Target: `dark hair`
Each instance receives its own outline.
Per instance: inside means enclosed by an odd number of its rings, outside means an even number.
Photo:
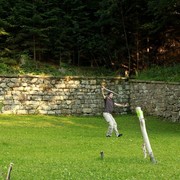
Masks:
[[[112,92],[108,92],[107,94],[108,96],[112,93],[113,94]]]

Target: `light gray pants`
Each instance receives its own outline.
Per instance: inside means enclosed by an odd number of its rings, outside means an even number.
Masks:
[[[117,129],[117,124],[115,120],[111,114],[106,112],[103,112],[103,116],[105,119],[109,124],[108,130],[106,135],[109,136],[111,136],[114,129],[116,136],[120,135],[119,134],[119,133]]]

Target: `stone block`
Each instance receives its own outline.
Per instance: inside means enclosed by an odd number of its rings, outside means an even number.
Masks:
[[[84,108],[83,107],[82,112],[86,114],[92,113],[92,109],[90,108]]]
[[[16,110],[16,113],[19,114],[28,114],[28,110]]]

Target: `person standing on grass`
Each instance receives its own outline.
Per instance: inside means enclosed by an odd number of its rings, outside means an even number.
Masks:
[[[113,116],[112,115],[112,111],[113,113],[114,106],[123,107],[125,106],[121,104],[119,104],[114,102],[113,97],[113,92],[108,92],[107,97],[104,93],[105,86],[100,89],[102,90],[102,94],[104,99],[104,107],[105,105],[104,109],[103,116],[104,117],[106,121],[109,125],[106,135],[106,137],[111,137],[113,132],[114,131],[117,137],[120,137],[124,134],[120,134],[117,128],[117,124]]]

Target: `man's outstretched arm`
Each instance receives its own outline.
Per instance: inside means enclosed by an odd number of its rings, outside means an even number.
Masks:
[[[115,106],[122,107],[126,107],[130,104],[126,103],[122,104],[118,103],[114,103]]]

